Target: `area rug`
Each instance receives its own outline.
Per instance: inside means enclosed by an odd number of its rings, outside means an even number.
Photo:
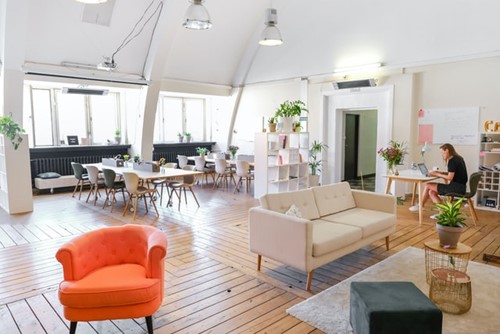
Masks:
[[[330,288],[288,309],[287,313],[327,333],[335,333],[339,334],[352,333],[352,329],[349,323],[349,312],[350,282],[355,281],[411,281],[423,292],[428,296],[429,288],[425,276],[425,259],[424,250],[410,247],[360,272]],[[472,306],[469,312],[461,315],[455,315],[443,313],[443,334],[498,333],[500,326],[500,268],[488,265],[473,262],[469,262],[467,273],[471,277],[472,287]]]

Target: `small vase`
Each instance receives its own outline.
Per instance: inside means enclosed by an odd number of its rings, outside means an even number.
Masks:
[[[237,152],[230,152],[231,158],[231,160],[236,160],[236,156]]]
[[[392,171],[393,175],[398,176],[399,174],[398,168],[397,167],[393,167]]]

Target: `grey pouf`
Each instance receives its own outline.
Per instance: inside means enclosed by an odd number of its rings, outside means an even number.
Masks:
[[[434,303],[411,282],[352,282],[350,290],[350,322],[356,334],[413,334],[442,334],[442,312]]]

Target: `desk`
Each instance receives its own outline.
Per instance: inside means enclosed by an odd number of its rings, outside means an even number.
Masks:
[[[117,175],[123,175],[123,172],[132,172],[138,174],[139,178],[147,182],[151,180],[158,179],[165,179],[170,178],[181,177],[185,175],[196,175],[203,174],[202,172],[170,168],[164,168],[162,172],[150,172],[142,170],[137,170],[130,167],[115,167],[106,165],[102,165],[102,163],[96,163],[92,164],[84,164],[83,167],[91,165],[96,166],[100,171],[102,168],[113,169]]]
[[[399,172],[399,175],[387,175],[383,176],[388,179],[386,189],[386,194],[389,193],[391,187],[392,181],[412,182],[414,185],[412,197],[412,205],[414,205],[415,187],[418,187],[419,207],[419,224],[422,224],[422,186],[424,183],[438,179],[438,177],[430,176],[424,176],[418,171],[413,170],[409,170],[403,170]]]
[[[234,167],[236,165],[236,161],[238,160],[226,160],[228,165],[230,165]],[[205,157],[205,162],[208,163],[215,163],[215,159],[213,158],[211,158]],[[186,158],[190,161],[195,161],[195,157],[197,156],[190,156]],[[255,162],[249,162],[251,168],[253,168],[255,164],[253,163]]]

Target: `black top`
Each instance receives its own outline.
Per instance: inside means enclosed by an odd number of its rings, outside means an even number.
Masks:
[[[452,184],[454,182],[466,185],[466,184],[468,180],[468,176],[466,166],[464,161],[463,158],[457,156],[453,156],[448,162],[447,169],[448,167],[448,172],[453,172],[455,173],[453,179],[451,180]]]

